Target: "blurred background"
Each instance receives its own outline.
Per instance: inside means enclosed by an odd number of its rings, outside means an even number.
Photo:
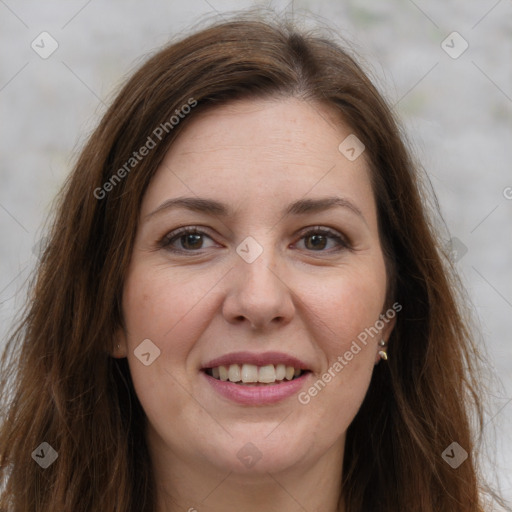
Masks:
[[[448,230],[444,243],[454,259],[471,298],[488,352],[490,376],[498,377],[488,404],[485,431],[487,446],[494,460],[483,468],[508,499],[512,499],[512,246],[512,0],[443,1],[409,0],[296,0],[292,2],[202,0],[174,1],[68,0],[37,2],[26,0],[0,0],[0,235],[0,350],[16,313],[24,303],[27,281],[36,264],[45,219],[51,209],[51,202],[69,172],[74,158],[99,120],[120,85],[147,56],[171,39],[185,34],[194,24],[215,13],[220,18],[232,11],[257,6],[303,19],[303,12],[310,13],[307,26],[316,19],[334,29],[360,56],[363,65],[399,116],[416,159],[422,164],[436,193]]]

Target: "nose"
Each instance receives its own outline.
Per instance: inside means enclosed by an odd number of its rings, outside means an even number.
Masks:
[[[275,256],[269,251],[265,250],[253,263],[248,263],[237,256],[235,267],[229,274],[229,281],[228,290],[223,305],[222,312],[225,319],[232,324],[246,324],[251,330],[266,330],[288,324],[294,316],[295,308],[292,291],[285,280],[286,276],[279,269],[283,267],[278,265]]]

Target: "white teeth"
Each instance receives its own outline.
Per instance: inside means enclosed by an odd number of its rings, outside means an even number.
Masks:
[[[259,367],[252,364],[232,364],[228,366],[223,365],[217,367],[211,368],[211,376],[222,381],[227,381],[244,384],[257,383],[271,384],[276,382],[280,382],[284,380],[290,380],[301,375],[302,371],[291,366],[287,366],[283,364],[274,365],[270,364]]]
[[[219,372],[220,380],[225,381],[229,380],[228,379],[228,371],[226,367],[224,366],[220,366],[219,368]]]
[[[276,378],[276,372],[274,367],[275,366],[271,364],[259,368],[259,379],[258,377],[259,382],[266,383],[271,383],[275,382]]]
[[[256,365],[248,364],[243,364],[241,372],[241,376],[242,382],[246,383],[250,383],[257,382],[258,380],[258,368]]]
[[[241,379],[241,373],[240,366],[237,364],[233,364],[229,366],[228,377],[230,382],[239,382]]]
[[[276,375],[276,380],[284,380],[284,379],[286,375],[286,366],[283,364],[278,364],[275,369]]]

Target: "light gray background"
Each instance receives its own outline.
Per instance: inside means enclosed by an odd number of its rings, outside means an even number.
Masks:
[[[50,203],[71,167],[72,159],[101,116],[119,84],[152,51],[184,31],[206,13],[227,11],[256,5],[272,7],[279,12],[307,10],[328,21],[365,58],[365,66],[400,116],[415,154],[428,173],[437,194],[451,236],[460,240],[468,250],[457,263],[476,309],[490,356],[490,373],[499,377],[502,384],[493,391],[486,428],[490,446],[496,454],[496,467],[504,495],[512,499],[512,347],[510,330],[512,311],[512,187],[512,110],[512,0],[449,1],[403,0],[320,1],[268,2],[205,0],[135,2],[116,0],[28,1],[0,0],[0,151],[0,321],[1,345],[14,314],[23,302],[26,281],[36,262],[34,247],[42,235],[42,223],[49,210]],[[42,31],[48,31],[60,46],[48,59],[42,59],[30,46]],[[455,30],[469,43],[467,51],[453,60],[440,45]],[[461,46],[454,39],[455,51]]]

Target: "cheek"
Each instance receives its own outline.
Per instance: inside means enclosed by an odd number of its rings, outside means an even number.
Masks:
[[[211,297],[207,292],[213,285],[209,279],[203,282],[184,279],[179,273],[139,264],[132,271],[126,280],[123,295],[123,311],[126,329],[127,356],[134,387],[148,417],[161,414],[161,405],[165,403],[172,405],[174,416],[179,417],[179,412],[187,401],[187,393],[181,393],[177,381],[186,385],[190,374],[186,363],[191,364],[189,356],[195,342],[207,327],[209,320],[209,315],[206,309],[211,306]],[[148,339],[157,347],[160,353],[150,365],[146,366],[136,357],[135,352],[142,341]]]
[[[324,282],[322,286],[305,288],[302,296],[305,304],[305,313],[310,318],[305,322],[314,327],[309,333],[315,344],[323,364],[321,371],[312,380],[311,385],[299,399],[300,403],[315,410],[315,414],[323,425],[330,425],[333,431],[344,431],[352,421],[362,403],[370,382],[375,363],[376,345],[381,338],[374,328],[385,301],[385,272],[382,264],[382,271],[353,271],[339,274],[339,277]]]
[[[191,348],[191,340],[197,339],[198,335],[205,329],[209,321],[208,310],[213,307],[211,303],[212,294],[208,293],[216,282],[216,276],[205,276],[201,278],[190,279],[185,275],[165,269],[151,268],[140,265],[129,276],[126,282],[123,297],[123,309],[128,335],[128,347],[132,352],[143,339],[149,338],[161,349],[164,359],[184,359]]]
[[[162,436],[169,427],[178,431],[187,423],[182,420],[190,414],[190,409],[197,409],[188,392],[194,373],[189,366],[194,365],[194,359],[189,357],[197,340],[208,326],[215,308],[215,294],[209,293],[219,278],[214,275],[203,275],[201,279],[191,279],[171,269],[139,264],[132,269],[125,283],[123,295],[123,311],[126,329],[127,356],[134,388],[144,410],[151,424],[160,428]],[[133,353],[144,339],[150,339],[160,350],[160,354],[149,366],[145,366]],[[205,424],[209,418],[204,418]]]
[[[307,323],[315,328],[311,334],[318,346],[330,359],[335,358],[351,348],[352,341],[359,339],[361,346],[365,347],[364,341],[369,346],[380,341],[380,336],[372,329],[379,318],[384,304],[386,283],[384,264],[371,267],[348,269],[326,279],[312,279],[304,284],[301,295],[305,313],[311,317]]]

